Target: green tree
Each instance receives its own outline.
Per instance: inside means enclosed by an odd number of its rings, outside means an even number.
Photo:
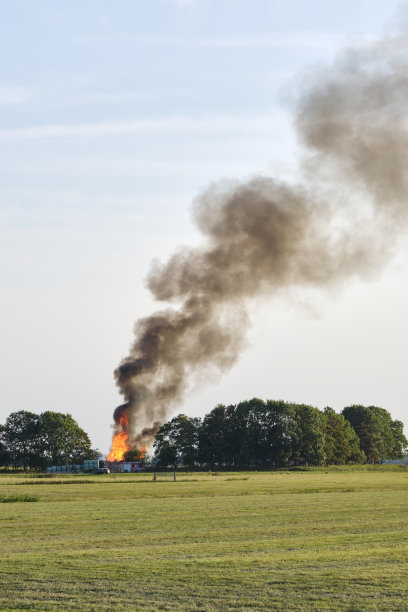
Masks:
[[[364,452],[360,447],[360,441],[358,436],[354,429],[348,420],[344,419],[345,434],[348,442],[349,448],[349,453],[347,459],[348,462],[357,463],[366,463],[366,456]]]
[[[7,418],[5,424],[2,429],[2,440],[5,450],[11,458],[12,463],[14,467],[33,468],[39,466],[40,425],[39,420],[39,415],[31,412],[22,410],[17,412],[11,413]]]
[[[40,455],[44,464],[49,465],[56,465],[65,463],[74,464],[81,463],[86,459],[95,459],[99,453],[97,449],[92,449],[91,441],[88,435],[77,423],[71,415],[48,411],[40,414]]]
[[[401,421],[393,421],[386,410],[376,407],[352,406],[344,409],[340,415],[328,406],[323,412],[312,406],[254,398],[234,405],[218,405],[201,420],[179,415],[161,427],[155,440],[156,458],[162,465],[191,465],[196,461],[212,466],[221,465],[240,467],[253,466],[282,466],[291,463],[302,465],[321,465],[325,463],[342,464],[349,462],[379,461],[385,458],[400,458],[406,450],[408,443],[403,433],[403,427]]]
[[[127,462],[139,462],[143,460],[144,456],[144,452],[143,452],[139,449],[133,449],[124,453],[124,460]]]
[[[223,463],[227,461],[226,442],[226,407],[223,405],[218,405],[208,414],[204,418],[198,433],[198,458],[200,462],[212,466]]]
[[[294,417],[295,413],[292,405],[281,400],[277,401],[267,400],[264,411],[264,418],[262,421],[263,437],[263,449],[261,453],[262,460],[276,466],[286,466],[290,460],[292,443],[291,434],[293,430]]]
[[[401,457],[407,445],[407,441],[404,435],[401,422],[392,420],[390,413],[384,409],[374,406],[353,405],[343,409],[343,414],[350,423],[358,435],[360,442],[360,449],[364,452],[368,462],[373,463],[377,463],[386,459],[392,459]]]
[[[343,464],[346,462],[349,450],[348,443],[344,429],[344,423],[345,419],[342,415],[338,415],[332,408],[326,407],[323,412],[324,416],[324,426],[325,446],[326,462],[329,464]]]
[[[163,440],[156,445],[156,443],[153,444],[157,446],[156,447],[155,458],[158,464],[163,467],[172,466],[175,468],[180,461],[180,456],[178,452],[176,447],[169,442],[165,440]],[[157,433],[156,435],[156,441],[157,439]]]
[[[138,462],[144,466],[148,465],[150,461],[150,456],[148,452],[147,452],[145,448],[141,449],[135,449],[125,452],[124,456],[124,460],[130,462]]]
[[[290,438],[291,422],[293,418],[293,411],[290,405],[282,401],[262,400],[257,397],[250,400],[241,402],[235,406],[227,406],[219,405],[204,417],[199,433],[199,456],[201,462],[212,466],[221,464],[238,466],[275,465],[286,465],[290,456],[291,443]]]
[[[248,402],[241,403],[246,406],[247,439],[246,444],[248,465],[271,465],[282,466],[288,463],[291,452],[291,433],[293,426],[293,419],[294,413],[291,405],[282,401],[264,401],[258,398],[254,398]]]
[[[3,440],[4,426],[0,425],[0,466],[9,467],[11,464],[11,456],[7,449],[7,448]]]
[[[324,418],[321,412],[317,408],[303,404],[294,404],[294,419],[292,437],[292,459],[296,464],[309,465],[320,465],[324,463],[326,459],[324,433]]]
[[[253,458],[251,445],[253,445],[253,433],[252,440],[248,434],[248,428],[251,406],[251,401],[243,401],[234,406],[228,406],[226,413],[226,450],[228,454],[230,465],[243,467],[251,465]]]
[[[342,414],[338,414],[331,407],[326,407],[323,412],[324,416],[324,428],[325,444],[326,462],[329,464],[343,464],[349,462],[365,462],[365,455],[360,449],[359,440],[357,434]]]
[[[364,453],[368,462],[371,463],[377,463],[381,458],[380,453],[378,448],[379,432],[372,414],[370,408],[360,405],[353,405],[344,408],[342,413],[349,422],[358,435],[360,443],[360,448]]]
[[[71,415],[47,411],[39,415],[28,411],[19,411],[10,414],[0,432],[2,444],[10,462],[14,467],[33,468],[44,468],[49,465],[67,463],[82,463],[84,459],[94,459],[100,452],[92,447],[89,436],[76,422]]]
[[[198,455],[198,435],[201,422],[199,418],[193,418],[180,414],[172,419],[161,427],[156,435],[154,445],[156,458],[161,465],[175,465],[179,462],[185,465],[192,466],[197,459]]]
[[[393,436],[393,445],[391,454],[390,459],[399,459],[403,457],[407,453],[408,447],[408,441],[403,432],[403,423],[398,420],[393,420],[391,423],[391,428]]]

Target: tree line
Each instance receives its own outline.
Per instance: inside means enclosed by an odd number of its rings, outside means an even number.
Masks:
[[[232,468],[241,467],[272,467],[358,463],[378,463],[388,459],[401,459],[407,450],[408,442],[403,432],[403,422],[392,419],[389,412],[380,407],[355,405],[345,407],[340,414],[328,406],[323,411],[309,405],[253,398],[234,405],[218,405],[202,419],[189,417],[183,414],[176,416],[161,427],[156,435],[154,445],[155,453],[153,461],[160,466],[223,466]]]
[[[322,410],[309,405],[253,398],[234,405],[218,405],[201,419],[180,414],[161,426],[155,437],[153,463],[164,467],[177,465],[210,467],[245,468],[360,463],[378,463],[388,459],[401,459],[408,450],[408,442],[403,432],[403,422],[393,419],[385,409],[374,406],[351,405],[338,414],[330,406]],[[86,459],[95,459],[100,451],[93,449],[89,436],[76,422],[71,415],[48,411],[40,414],[20,410],[10,414],[4,425],[0,425],[0,466],[28,469],[45,469],[48,465],[81,464]],[[132,451],[132,460],[141,459],[148,465],[148,456],[142,457],[139,451]]]
[[[50,465],[73,464],[80,464],[86,459],[94,459],[99,455],[99,451],[92,448],[91,440],[88,435],[77,423],[71,415],[48,411],[38,414],[23,410],[9,414],[4,425],[0,425],[0,465],[7,467],[30,469],[44,469]]]

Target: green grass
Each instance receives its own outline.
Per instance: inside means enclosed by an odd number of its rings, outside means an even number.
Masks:
[[[0,496],[35,496],[40,500],[36,504],[17,503],[0,505],[0,610],[133,611],[140,610],[407,610],[408,572],[408,471],[397,466],[384,466],[379,469],[333,469],[292,472],[178,474],[176,483],[169,478],[153,482],[151,474],[90,476],[66,475],[48,479],[9,474],[0,475]],[[55,486],[60,482],[71,486]]]
[[[8,495],[0,494],[0,503],[6,503],[29,502],[35,502],[39,500],[39,496],[25,494],[21,495],[15,494]]]

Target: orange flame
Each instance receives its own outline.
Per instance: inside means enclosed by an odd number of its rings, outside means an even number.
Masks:
[[[142,448],[138,449],[140,454],[139,456],[139,460],[142,460],[144,457],[146,452],[146,448],[145,444]]]
[[[107,458],[108,461],[123,461],[125,452],[131,449],[130,445],[128,443],[128,433],[127,429],[128,423],[128,419],[127,414],[123,412],[120,417],[119,420],[122,430],[114,435],[112,442],[111,452],[109,454]]]
[[[124,412],[120,415],[119,422],[122,430],[115,434],[112,441],[112,445],[110,453],[107,457],[107,461],[113,462],[114,461],[119,462],[124,460],[124,456],[127,451],[132,450],[132,448],[128,443],[128,418],[127,414]],[[139,456],[138,460],[143,460],[146,450],[146,446],[141,447],[143,448],[137,449],[139,452]]]

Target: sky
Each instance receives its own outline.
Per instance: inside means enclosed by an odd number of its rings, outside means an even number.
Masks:
[[[291,93],[311,67],[329,64],[341,48],[364,45],[406,21],[406,4],[389,0],[151,0],[71,0],[0,0],[0,277],[1,281],[0,322],[0,423],[16,410],[51,410],[72,414],[102,452],[109,451],[113,409],[122,401],[113,378],[114,369],[128,352],[135,320],[158,309],[144,284],[153,259],[166,260],[180,244],[197,245],[202,239],[191,218],[191,203],[207,186],[224,178],[244,180],[259,174],[285,179],[298,177],[299,150],[290,110]],[[254,300],[250,308],[251,328],[240,360],[227,374],[191,388],[176,412],[201,417],[219,403],[232,404],[255,396],[312,404],[322,409],[329,404],[338,411],[350,404],[379,405],[408,427],[406,366],[408,286],[407,249],[402,248],[388,266],[366,282],[354,281],[331,293],[296,290],[282,298]]]

